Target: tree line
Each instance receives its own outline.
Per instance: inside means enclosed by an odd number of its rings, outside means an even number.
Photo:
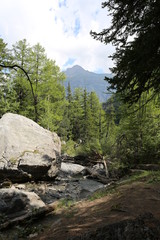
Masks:
[[[40,44],[36,44],[35,46],[31,47],[25,39],[20,41],[13,45],[12,49],[7,49],[7,44],[0,38],[0,47],[1,57],[0,61],[2,66],[16,66],[12,68],[1,68],[0,74],[1,80],[0,78],[1,85],[0,94],[1,102],[0,115],[2,116],[5,112],[9,111],[24,115],[45,126],[45,127],[54,129],[58,122],[60,117],[62,118],[63,113],[60,111],[62,102],[64,101],[65,91],[63,86],[59,83],[65,79],[64,74],[60,72],[59,66],[56,66],[55,61],[48,59],[46,55],[45,50]],[[27,79],[26,75],[22,69],[24,69],[27,74],[28,78]],[[54,117],[50,115],[54,112]],[[51,109],[50,114],[48,109]],[[59,110],[59,114],[55,114],[58,112]],[[51,122],[51,117],[53,117]]]
[[[47,57],[45,50],[39,43],[31,47],[25,39],[20,41],[13,45],[12,49],[8,49],[6,43],[0,38],[0,118],[5,112],[10,112],[20,114],[32,119],[45,128],[57,132],[64,144],[63,151],[69,154],[90,154],[99,153],[106,156],[113,161],[119,161],[125,164],[133,164],[143,162],[154,162],[158,161],[160,154],[160,100],[157,94],[151,101],[152,90],[142,93],[138,101],[131,105],[122,101],[120,93],[113,93],[109,100],[105,103],[101,104],[95,92],[88,93],[86,89],[76,88],[73,93],[69,84],[66,91],[63,84],[65,76],[55,62]],[[14,66],[12,69],[6,66]]]
[[[103,109],[95,92],[88,93],[85,89],[78,88],[72,93],[69,84],[66,92],[63,83],[65,80],[65,75],[56,64],[55,62],[47,57],[45,50],[39,43],[33,46],[30,46],[26,39],[21,40],[12,46],[12,49],[8,49],[6,43],[0,38],[0,110],[0,118],[5,112],[10,112],[20,114],[32,119],[43,127],[52,131],[56,131],[62,139],[67,142],[71,142],[72,147],[76,145],[77,142],[81,142],[83,146],[87,146],[83,151],[89,150],[93,148],[97,151],[101,151],[101,146],[105,136],[105,132],[108,127],[108,116]]]

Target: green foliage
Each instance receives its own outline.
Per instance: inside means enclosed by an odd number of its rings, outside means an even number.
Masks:
[[[62,154],[66,154],[70,156],[75,156],[76,154],[74,153],[76,153],[75,149],[75,145],[76,143],[72,140],[71,139],[69,140],[68,141],[63,143],[62,141]]]
[[[118,194],[116,187],[116,186],[113,185],[113,186],[99,190],[98,190],[92,194],[89,198],[90,201],[95,201],[93,200],[99,199],[103,197],[117,193]]]
[[[150,184],[155,183],[160,183],[160,171],[152,171],[151,173],[150,171],[150,176],[148,180],[149,185]]]
[[[9,73],[8,69],[3,69],[1,66],[0,68],[0,117],[6,112],[13,111],[11,112],[15,112],[18,106],[18,103],[16,103],[16,93],[13,88],[13,82],[11,82],[9,77]],[[4,43],[3,39],[0,38],[0,62],[1,64],[5,64],[6,62],[10,61],[11,57],[7,48],[7,44],[5,43]]]
[[[26,69],[30,77],[31,82],[26,81],[25,75],[21,72],[19,78],[16,74],[15,78],[16,86],[16,90],[18,94],[18,101],[20,101],[20,106],[23,107],[19,109],[19,113],[28,116],[46,128],[52,130],[56,130],[57,126],[57,122],[59,123],[62,118],[63,112],[61,111],[65,93],[64,89],[61,84],[61,81],[64,80],[64,75],[60,71],[59,67],[55,65],[55,61],[48,59],[46,55],[45,50],[40,44],[37,44],[32,47],[30,47],[25,40],[17,42],[13,49],[14,54],[14,58],[17,64]],[[62,113],[60,117],[60,112]]]
[[[140,171],[136,171],[130,175],[125,177],[119,184],[121,185],[128,184],[138,181],[144,181],[148,184],[156,183],[160,182],[160,171],[154,171],[138,170]]]
[[[100,153],[101,155],[102,151],[101,146],[99,139],[95,138],[93,138],[91,139],[86,142],[85,143],[82,147],[81,152],[83,149],[83,152],[87,155],[93,155],[95,153]]]
[[[120,186],[130,184],[134,182],[143,181],[147,183],[147,184],[158,183],[160,182],[160,171],[141,171],[143,170],[132,173],[132,174],[127,176],[116,184],[106,188],[107,189],[98,190],[94,193],[89,198],[90,201],[94,201],[95,199],[99,199],[106,196],[113,194],[119,194],[117,190],[118,186]],[[116,207],[116,205],[112,207],[115,209]]]
[[[111,155],[113,149],[112,149],[115,143],[117,135],[118,127],[118,126],[116,123],[116,115],[118,111],[116,109],[114,105],[115,100],[115,96],[113,95],[104,105],[103,103],[103,107],[105,111],[105,115],[103,117],[103,131],[101,131],[101,141],[102,149],[104,154]]]
[[[0,118],[4,113],[9,112],[11,112],[16,113],[19,106],[19,103],[16,101],[17,97],[16,91],[14,90],[13,85],[10,81],[8,77],[6,75],[5,81],[3,81],[3,83],[0,89]]]
[[[103,134],[105,118],[105,113],[103,109],[95,92],[87,93],[86,88],[85,90],[78,88],[72,94],[69,85],[67,91],[67,102],[66,107],[65,114],[61,123],[61,127],[59,131],[60,136],[62,136],[64,140],[68,142],[66,147],[70,148],[71,138],[74,142],[75,147],[74,153],[83,153],[85,154],[90,153],[93,151],[97,152],[101,152],[101,138]]]
[[[70,208],[74,206],[75,204],[75,202],[73,200],[64,198],[65,199],[61,199],[58,203],[57,207],[60,208]]]
[[[6,43],[5,45],[1,39],[0,44],[0,48],[1,54],[3,51],[2,57],[4,54],[4,60],[8,59],[12,59],[12,64],[16,64],[25,70],[31,80],[29,82],[21,68],[16,71],[6,69],[6,73],[5,71],[0,69],[3,74],[0,82],[2,86],[0,92],[0,113],[1,117],[6,111],[17,113],[33,119],[44,127],[48,129],[56,131],[59,127],[60,123],[63,118],[65,98],[65,90],[61,83],[65,78],[64,74],[60,70],[58,66],[56,66],[55,61],[48,59],[46,55],[45,50],[39,43],[31,47],[27,42],[26,39],[20,41],[15,44],[10,52],[11,56],[8,57],[8,51],[6,48]],[[5,66],[5,62],[1,58],[1,62],[4,62]]]
[[[152,97],[156,94],[158,94],[160,89],[160,31],[159,33],[160,26],[160,6],[159,1],[146,0],[132,1],[128,0],[124,1],[120,0],[107,0],[102,5],[103,8],[107,7],[112,18],[110,27],[98,33],[91,32],[91,35],[96,39],[106,44],[111,43],[116,47],[116,51],[111,58],[115,61],[115,66],[112,70],[114,77],[111,79],[106,78],[110,84],[110,89],[116,89],[118,93],[122,93],[122,98],[127,102],[131,104],[138,101],[143,92],[148,92],[148,90],[152,90]]]
[[[143,170],[139,170],[141,171],[137,171],[130,175],[126,177],[121,181],[120,180],[120,185],[129,184],[130,184],[136,181],[140,181],[144,180],[149,179],[152,174],[152,172]]]
[[[44,127],[52,131],[56,131],[61,138],[67,143],[63,145],[62,152],[72,156],[79,154],[90,154],[99,153],[106,156],[113,162],[117,159],[123,164],[132,165],[139,163],[147,163],[158,162],[160,157],[160,100],[159,96],[153,97],[155,91],[150,91],[140,94],[139,100],[131,106],[120,101],[120,95],[116,93],[102,106],[95,92],[88,93],[86,89],[76,88],[72,94],[70,85],[68,85],[66,94],[62,83],[65,78],[64,73],[60,72],[59,68],[53,60],[48,59],[44,49],[39,43],[31,47],[25,39],[16,43],[11,50],[7,50],[7,44],[0,38],[0,62],[4,64],[16,64],[25,69],[30,79],[29,80],[21,69],[14,70],[0,67],[0,117],[7,112],[11,112],[21,114],[34,120]],[[131,90],[127,88],[126,93]],[[132,88],[135,89],[134,83]]]
[[[121,105],[121,118],[118,131],[116,145],[115,144],[117,155],[122,161],[127,162],[131,164],[140,163],[145,163],[158,162],[160,155],[159,149],[160,143],[160,137],[159,115],[160,117],[159,99],[155,98],[152,102],[151,100],[147,105],[143,106],[143,102],[145,102],[150,95],[143,94],[141,98],[138,103],[133,105],[130,109],[125,105]]]

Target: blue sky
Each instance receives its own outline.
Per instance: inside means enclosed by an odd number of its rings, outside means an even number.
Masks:
[[[24,0],[0,0],[0,14],[1,18],[0,25],[0,36],[8,45],[10,47],[18,41],[26,38],[28,42],[32,45],[39,43],[45,48],[48,57],[56,61],[57,65],[63,70],[78,64],[87,70],[100,73],[103,72],[109,72],[109,68],[114,66],[111,60],[107,57],[113,53],[113,48],[111,45],[107,46],[93,39],[90,35],[90,30],[100,31],[109,25],[110,20],[107,14],[107,9],[102,9],[100,4],[104,1],[98,0]]]

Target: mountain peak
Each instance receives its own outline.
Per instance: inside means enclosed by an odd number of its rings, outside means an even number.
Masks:
[[[74,75],[75,73],[77,73],[75,74],[80,73],[85,71],[82,67],[78,65],[74,65],[73,67],[69,68],[67,68],[65,72],[67,73],[65,74],[68,74],[71,75],[69,74]]]
[[[81,66],[78,65],[74,65],[74,66],[69,69],[71,69],[84,70]]]
[[[64,84],[66,88],[68,85],[68,83],[70,83],[72,91],[74,91],[74,89],[79,87],[82,88],[86,88],[88,92],[95,91],[99,97],[100,101],[104,101],[110,96],[106,96],[105,92],[107,88],[108,84],[106,81],[104,81],[105,76],[111,76],[111,74],[99,74],[92,72],[88,71],[84,69],[80,66],[78,65],[76,65],[72,67],[67,69],[65,72],[66,78],[66,82],[65,80]]]

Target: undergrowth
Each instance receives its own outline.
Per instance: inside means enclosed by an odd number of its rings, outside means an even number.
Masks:
[[[129,184],[140,181],[146,182],[147,184],[160,183],[160,171],[152,171],[142,170],[133,173],[114,183],[111,186],[101,190],[99,190],[92,194],[93,195],[89,197],[90,202],[91,201],[95,201],[93,200],[99,199],[108,195],[116,193],[118,194],[118,189],[117,191],[118,186],[120,186],[124,185]]]
[[[59,200],[57,207],[58,209],[61,208],[70,208],[74,206],[75,205],[75,201],[74,201],[70,199],[64,199],[66,198]]]

